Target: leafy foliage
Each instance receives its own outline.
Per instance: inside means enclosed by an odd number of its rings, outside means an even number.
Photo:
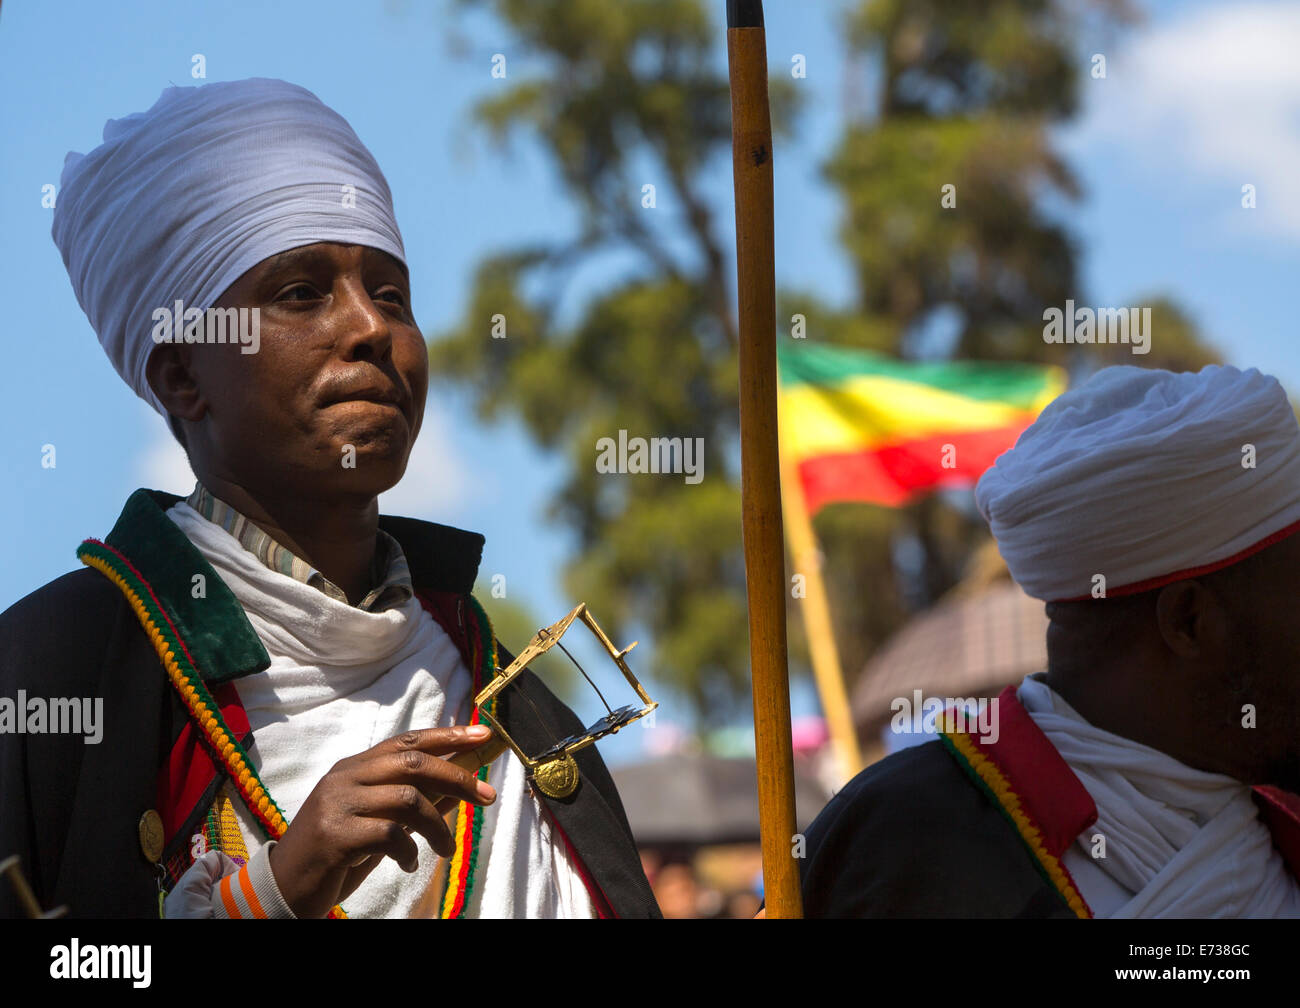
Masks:
[[[475,110],[476,122],[503,147],[519,134],[537,142],[553,164],[580,223],[570,240],[501,251],[479,264],[462,321],[430,342],[433,374],[471,386],[482,418],[518,415],[538,445],[568,458],[568,476],[551,504],[550,517],[575,532],[580,549],[565,575],[568,592],[592,603],[616,640],[635,622],[652,634],[655,678],[683,690],[703,710],[746,706],[748,661],[737,461],[737,367],[731,255],[719,233],[733,209],[706,194],[704,173],[730,152],[729,91],[719,57],[719,29],[700,0],[461,0],[488,11],[517,35],[532,75],[511,83]],[[1129,16],[1121,2],[1048,0],[870,0],[850,6],[844,20],[846,43],[881,69],[872,113],[850,122],[824,173],[845,207],[840,237],[857,279],[857,303],[838,309],[798,291],[782,291],[779,317],[805,313],[809,338],[888,352],[1067,363],[1066,348],[1042,341],[1042,310],[1078,294],[1077,249],[1066,225],[1045,210],[1079,198],[1078,184],[1050,144],[1047,130],[1074,113],[1087,60],[1068,41],[1082,23],[1093,31]],[[988,535],[967,504],[937,495],[897,511],[843,504],[827,508],[817,519],[841,652],[850,673],[915,610],[955,584],[970,553]],[[693,486],[679,478],[621,479],[599,475],[594,466],[598,438],[640,435],[705,439],[705,480]],[[1160,302],[1158,349],[1138,363],[1192,365],[1213,357],[1174,306]],[[562,323],[557,305],[575,268],[614,256],[633,265]],[[776,74],[771,79],[774,131],[782,137],[798,110],[797,82]],[[658,187],[658,210],[647,213],[639,200],[646,180]],[[491,339],[491,319],[506,318],[508,338]],[[941,207],[941,188],[956,185],[956,207]]]

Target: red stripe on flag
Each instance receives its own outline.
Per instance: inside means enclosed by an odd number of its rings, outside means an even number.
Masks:
[[[1020,422],[1008,426],[977,431],[943,434],[899,443],[868,451],[826,454],[800,461],[797,468],[809,516],[827,504],[844,501],[867,502],[895,508],[926,491],[952,486],[972,485],[1001,454],[1011,448],[1017,438],[1032,422],[1034,416],[1028,415]],[[943,465],[946,445],[952,445],[954,466],[946,469]]]

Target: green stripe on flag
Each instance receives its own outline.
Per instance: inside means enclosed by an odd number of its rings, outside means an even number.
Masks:
[[[994,401],[1030,408],[1052,384],[1055,369],[1042,365],[1007,362],[991,363],[959,361],[915,362],[901,361],[869,351],[813,344],[799,344],[786,340],[778,340],[779,377],[782,387],[803,384],[834,386],[854,377],[875,376],[935,388],[980,401]]]

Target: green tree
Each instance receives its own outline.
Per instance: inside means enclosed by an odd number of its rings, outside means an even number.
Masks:
[[[748,660],[737,463],[737,343],[727,231],[730,206],[717,207],[702,183],[707,165],[730,153],[730,86],[717,64],[717,26],[699,0],[632,0],[615,4],[583,0],[481,0],[518,38],[538,72],[476,108],[476,120],[503,146],[518,131],[536,140],[549,155],[580,218],[577,237],[566,243],[503,250],[479,264],[462,321],[430,343],[433,373],[472,384],[484,420],[515,412],[540,447],[565,454],[571,468],[550,509],[551,517],[577,533],[579,552],[564,578],[570,597],[587,601],[608,633],[620,640],[635,623],[653,635],[654,676],[683,690],[699,707],[728,706],[746,695]],[[597,441],[624,430],[630,435],[704,439],[704,480],[692,486],[680,476],[619,477],[596,472]],[[635,265],[582,307],[576,320],[562,325],[555,308],[564,275],[593,257],[628,254]],[[773,120],[779,131],[795,104],[792,82],[773,81]],[[507,338],[491,339],[492,317],[504,317]],[[642,206],[645,183],[656,186],[655,209]]]
[[[1043,310],[1071,298],[1086,305],[1077,275],[1078,247],[1060,213],[1082,195],[1072,172],[1052,147],[1049,130],[1074,115],[1092,63],[1074,39],[1106,37],[1134,15],[1122,0],[1070,4],[1057,0],[997,0],[979,5],[957,0],[865,0],[849,7],[844,20],[849,47],[880,70],[877,98],[849,125],[824,170],[843,202],[841,239],[856,276],[856,298],[847,309],[832,309],[813,298],[785,292],[783,307],[806,314],[809,337],[909,357],[932,356],[1043,362],[1067,366],[1077,376],[1110,362],[1193,370],[1219,359],[1176,305],[1160,297],[1152,301],[1153,352],[1135,358],[1126,347],[1071,347],[1043,341]],[[910,611],[930,604],[956,583],[987,530],[965,494],[932,495],[896,511],[850,504],[828,506],[816,519],[842,660],[850,678]]]
[[[514,33],[536,72],[475,109],[476,121],[503,146],[520,132],[539,143],[553,163],[580,223],[571,241],[504,249],[479,264],[461,322],[431,340],[433,373],[472,386],[483,419],[517,415],[538,445],[568,458],[568,473],[549,514],[577,534],[578,552],[564,576],[570,597],[587,601],[616,640],[638,623],[653,639],[654,676],[683,690],[701,708],[745,706],[748,661],[737,469],[736,348],[731,251],[719,230],[732,207],[712,204],[702,183],[707,167],[730,152],[729,86],[719,67],[718,10],[697,0],[462,0],[488,10]],[[857,279],[854,303],[832,307],[805,293],[782,291],[779,317],[804,312],[810,338],[893,353],[1069,363],[1069,349],[1042,341],[1042,309],[1078,296],[1075,240],[1047,205],[1068,205],[1080,195],[1070,170],[1052,149],[1048,130],[1073,115],[1090,64],[1071,42],[1081,30],[1109,30],[1128,15],[1122,2],[1046,0],[869,0],[846,7],[844,37],[851,52],[880,68],[876,98],[849,124],[825,171],[845,206],[840,237]],[[986,530],[962,497],[944,494],[896,511],[855,505],[833,505],[817,517],[842,657],[850,673],[913,611],[951,587]],[[595,471],[596,443],[619,432],[705,439],[705,480],[692,486],[675,477],[611,478]],[[557,305],[575,268],[616,252],[633,266],[561,322]],[[1175,306],[1160,302],[1161,317],[1181,328],[1138,363],[1159,365],[1164,348],[1188,363],[1211,355]],[[797,84],[776,74],[770,80],[778,138],[795,115]],[[646,182],[656,185],[656,209],[641,205]],[[490,336],[496,315],[507,323],[506,339]],[[798,620],[791,622],[793,652],[799,654]],[[956,204],[941,204],[948,185]]]

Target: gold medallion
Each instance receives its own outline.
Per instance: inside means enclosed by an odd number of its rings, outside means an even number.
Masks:
[[[138,824],[138,832],[141,849],[145,857],[152,863],[157,864],[160,860],[163,852],[165,839],[163,825],[160,815],[157,811],[149,809],[141,817]]]
[[[576,790],[579,779],[579,773],[575,760],[566,752],[555,758],[534,767],[532,771],[532,778],[540,790],[549,797],[559,799],[568,797]]]

